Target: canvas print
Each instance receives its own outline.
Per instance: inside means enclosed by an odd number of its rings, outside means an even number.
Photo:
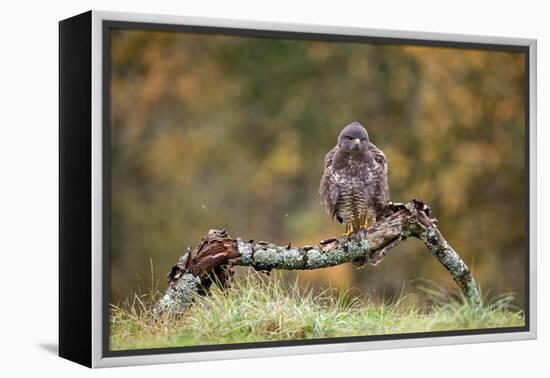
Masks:
[[[171,348],[266,346],[288,343],[363,341],[392,336],[414,337],[524,330],[526,325],[527,262],[526,59],[523,51],[494,47],[459,46],[384,40],[213,30],[160,30],[127,26],[111,28],[108,37],[108,107],[109,203],[108,234],[107,307],[109,351],[117,352]]]

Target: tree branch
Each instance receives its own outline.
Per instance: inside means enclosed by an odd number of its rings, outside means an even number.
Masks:
[[[420,201],[412,200],[405,204],[389,204],[385,216],[365,230],[361,230],[345,238],[332,238],[320,241],[318,245],[298,247],[282,246],[267,242],[231,238],[225,230],[211,230],[193,250],[188,249],[168,275],[170,285],[156,307],[156,312],[181,312],[191,304],[194,293],[206,294],[211,284],[216,281],[223,287],[228,284],[233,274],[233,265],[248,266],[260,271],[269,271],[273,269],[300,270],[324,268],[358,260],[377,265],[389,250],[412,236],[422,240],[429,250],[449,272],[461,290],[467,301],[474,304],[480,304],[480,299],[477,286],[467,266],[456,252],[446,241],[437,227],[437,220],[429,216],[429,207]]]

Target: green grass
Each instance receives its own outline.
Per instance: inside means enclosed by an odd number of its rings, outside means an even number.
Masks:
[[[471,307],[455,297],[440,290],[424,290],[434,303],[428,307],[420,308],[410,304],[406,305],[403,297],[373,302],[370,298],[351,297],[348,291],[335,292],[328,290],[316,294],[311,290],[299,289],[296,284],[286,284],[277,274],[267,278],[255,272],[235,281],[233,286],[223,291],[214,287],[210,295],[196,298],[194,305],[181,316],[166,316],[153,321],[152,308],[160,293],[152,293],[135,297],[119,306],[111,306],[111,350],[117,350],[265,341],[405,333],[466,329],[498,328],[524,325],[524,313],[513,305],[514,299],[509,295],[503,295],[487,300],[479,307]]]

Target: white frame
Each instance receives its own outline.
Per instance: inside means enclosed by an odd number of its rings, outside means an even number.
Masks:
[[[387,30],[307,24],[293,24],[221,19],[100,11],[92,11],[92,367],[113,367],[118,366],[228,359],[338,352],[410,347],[536,339],[536,268],[537,234],[536,125],[536,47],[537,43],[535,39],[512,38],[485,36]],[[362,342],[292,346],[231,350],[154,354],[135,356],[103,357],[102,352],[103,322],[102,309],[102,144],[102,24],[104,20],[163,24],[204,26],[249,29],[350,35],[375,37],[420,39],[437,41],[529,46],[530,61],[529,125],[530,193],[530,260],[530,289],[529,297],[530,331],[479,335],[463,335],[392,340],[377,340]]]

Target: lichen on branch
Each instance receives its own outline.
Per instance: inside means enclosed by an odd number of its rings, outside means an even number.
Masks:
[[[274,269],[295,270],[318,269],[356,261],[378,264],[391,249],[410,237],[415,237],[423,241],[431,253],[449,272],[461,290],[467,301],[473,304],[480,304],[480,299],[476,284],[467,266],[458,254],[446,241],[437,227],[437,221],[430,217],[428,206],[416,199],[404,204],[389,204],[383,217],[366,229],[360,230],[345,238],[331,238],[320,241],[317,245],[310,245],[295,247],[290,244],[282,246],[262,241],[232,239],[225,230],[210,230],[193,250],[189,249],[168,274],[169,286],[156,308],[156,312],[181,312],[191,304],[194,293],[202,294],[207,293],[211,284],[215,281],[222,287],[228,285],[233,274],[233,266],[248,266],[260,271],[270,271]]]

